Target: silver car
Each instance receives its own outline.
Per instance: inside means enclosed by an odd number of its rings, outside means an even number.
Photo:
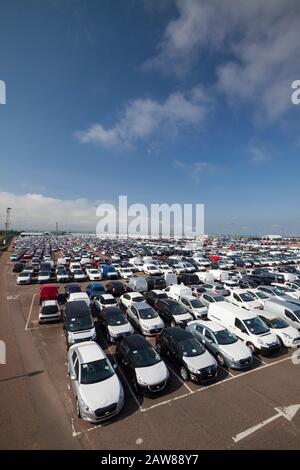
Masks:
[[[72,345],[68,351],[67,360],[68,372],[70,376],[73,391],[76,402],[76,410],[78,417],[90,422],[97,423],[110,418],[118,414],[121,410],[124,404],[124,391],[121,383],[112,365],[99,345],[92,340]]]

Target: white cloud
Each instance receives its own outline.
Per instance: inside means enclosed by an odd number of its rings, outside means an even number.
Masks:
[[[5,192],[0,192],[0,214],[3,214],[2,219],[4,222],[5,213],[7,206],[12,208],[11,214],[12,226],[13,229],[55,230],[55,225],[57,221],[61,230],[95,230],[98,220],[96,216],[96,203],[91,203],[85,199],[65,200],[44,196],[40,194],[27,193],[23,195]]]
[[[174,0],[178,11],[178,16],[170,21],[158,46],[158,54],[144,63],[144,68],[158,68],[166,73],[182,76],[188,72],[195,63],[201,64],[201,55],[204,51],[209,53],[219,65],[216,69],[218,89],[227,95],[231,103],[241,99],[253,101],[268,119],[275,119],[291,108],[291,82],[299,77],[300,69],[300,59],[298,51],[300,14],[300,2],[296,0],[242,0],[238,2],[234,0]]]
[[[198,181],[200,177],[201,176],[205,173],[214,173],[219,170],[220,170],[220,166],[210,162],[202,161],[191,162],[191,163],[176,159],[176,160],[173,161],[174,166],[178,169],[184,171],[189,177]]]
[[[100,145],[109,148],[129,148],[141,141],[154,137],[159,137],[177,134],[185,128],[196,125],[203,120],[210,100],[204,93],[201,87],[198,86],[185,93],[179,92],[171,94],[164,102],[160,102],[149,99],[137,99],[129,103],[125,108],[119,120],[111,127],[106,127],[100,123],[92,125],[88,130],[76,132],[76,136],[81,143],[91,143]]]
[[[260,164],[271,160],[271,157],[268,152],[267,153],[264,149],[257,145],[251,144],[249,148],[250,159],[252,163]]]

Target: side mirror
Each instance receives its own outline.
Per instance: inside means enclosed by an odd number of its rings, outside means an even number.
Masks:
[[[74,381],[77,379],[76,375],[75,374],[71,374],[70,377],[71,380]]]

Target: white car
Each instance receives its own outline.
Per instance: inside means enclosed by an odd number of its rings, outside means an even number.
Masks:
[[[86,276],[84,272],[80,269],[75,269],[73,272],[73,277],[74,281],[84,281],[86,280]]]
[[[173,272],[174,272],[178,275],[184,273],[185,273],[185,268],[181,266],[177,263],[174,263],[172,266]]]
[[[164,323],[157,313],[150,305],[145,302],[140,302],[132,304],[126,311],[129,320],[133,323],[136,328],[140,330],[142,334],[147,336],[156,335],[160,333],[164,327]]]
[[[189,295],[187,296],[183,296],[179,298],[179,302],[183,305],[188,312],[191,313],[194,319],[202,319],[207,318],[207,314],[208,310],[207,306],[203,303],[197,298],[193,295]]]
[[[110,294],[105,294],[98,296],[94,301],[96,309],[99,311],[107,307],[116,307],[119,305],[118,304],[115,298]]]
[[[25,270],[20,273],[19,274],[16,281],[17,285],[28,284],[32,283],[31,282],[31,272]]]
[[[102,277],[100,273],[97,269],[93,268],[92,269],[88,269],[86,270],[86,274],[89,280],[92,281],[96,281],[101,280]]]
[[[282,345],[288,348],[296,348],[300,347],[300,332],[294,327],[289,325],[285,319],[273,313],[264,310],[258,315],[261,319],[268,327],[273,334],[277,336]]]
[[[128,293],[121,295],[119,300],[121,305],[122,305],[127,309],[132,303],[139,302],[145,302],[145,298],[141,293],[137,292],[131,292],[129,293]]]
[[[258,301],[261,305],[263,307],[266,300],[270,299],[272,296],[269,294],[265,292],[261,291],[256,288],[252,288],[250,289],[246,289],[246,290],[249,294],[253,296],[253,299]]]
[[[48,271],[40,271],[38,274],[37,279],[38,283],[46,283],[50,281],[51,277],[51,273]]]
[[[254,299],[252,295],[250,293],[243,289],[233,289],[231,292],[229,298],[228,296],[228,301],[247,310],[254,309],[262,309],[262,307],[261,303]]]
[[[68,282],[69,280],[69,276],[67,272],[68,271],[58,270],[56,274],[56,281],[59,282]]]
[[[70,376],[72,388],[76,402],[76,410],[78,417],[93,423],[97,423],[109,418],[119,413],[124,405],[124,391],[121,383],[112,365],[99,345],[91,340],[70,346],[67,357],[68,372]]]
[[[286,284],[276,283],[272,283],[271,285],[279,288],[286,294],[294,298],[295,299],[299,299],[300,297],[300,295],[299,290],[297,290],[294,288],[290,286],[284,285]]]
[[[76,262],[71,262],[69,268],[72,273],[76,270],[81,270],[81,266],[80,263]]]
[[[39,323],[45,323],[53,321],[59,321],[61,318],[61,312],[57,301],[55,300],[47,300],[42,302],[39,312]]]
[[[147,264],[147,263],[143,265],[143,271],[145,274],[152,275],[160,275],[162,273],[159,267],[154,264]]]
[[[84,301],[89,308],[90,306],[91,300],[86,292],[71,292],[68,297],[67,302],[73,302],[80,301]]]
[[[173,274],[174,272],[172,268],[165,263],[161,263],[163,264],[159,264],[158,266],[162,274]]]
[[[131,268],[123,268],[121,267],[117,269],[117,270],[121,278],[126,279],[132,278],[133,276],[133,272],[129,269]]]

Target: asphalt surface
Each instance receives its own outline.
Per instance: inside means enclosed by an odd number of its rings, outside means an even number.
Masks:
[[[300,449],[300,411],[290,420],[281,415],[274,417],[280,409],[292,405],[300,404],[300,365],[294,365],[291,360],[292,351],[284,350],[275,357],[259,357],[255,359],[253,368],[245,373],[222,369],[216,382],[203,386],[188,382],[183,384],[172,364],[170,387],[163,395],[150,398],[136,396],[119,368],[118,373],[124,385],[126,404],[120,415],[108,423],[94,426],[77,418],[66,367],[66,346],[61,324],[38,325],[38,285],[16,286],[16,274],[12,273],[12,265],[9,261],[10,252],[4,252],[0,258],[0,339],[6,342],[7,360],[5,365],[0,365],[0,449],[7,449],[171,449]],[[114,346],[107,347],[100,332],[99,343],[114,360]],[[241,433],[260,424],[256,430],[235,442],[236,437]]]

